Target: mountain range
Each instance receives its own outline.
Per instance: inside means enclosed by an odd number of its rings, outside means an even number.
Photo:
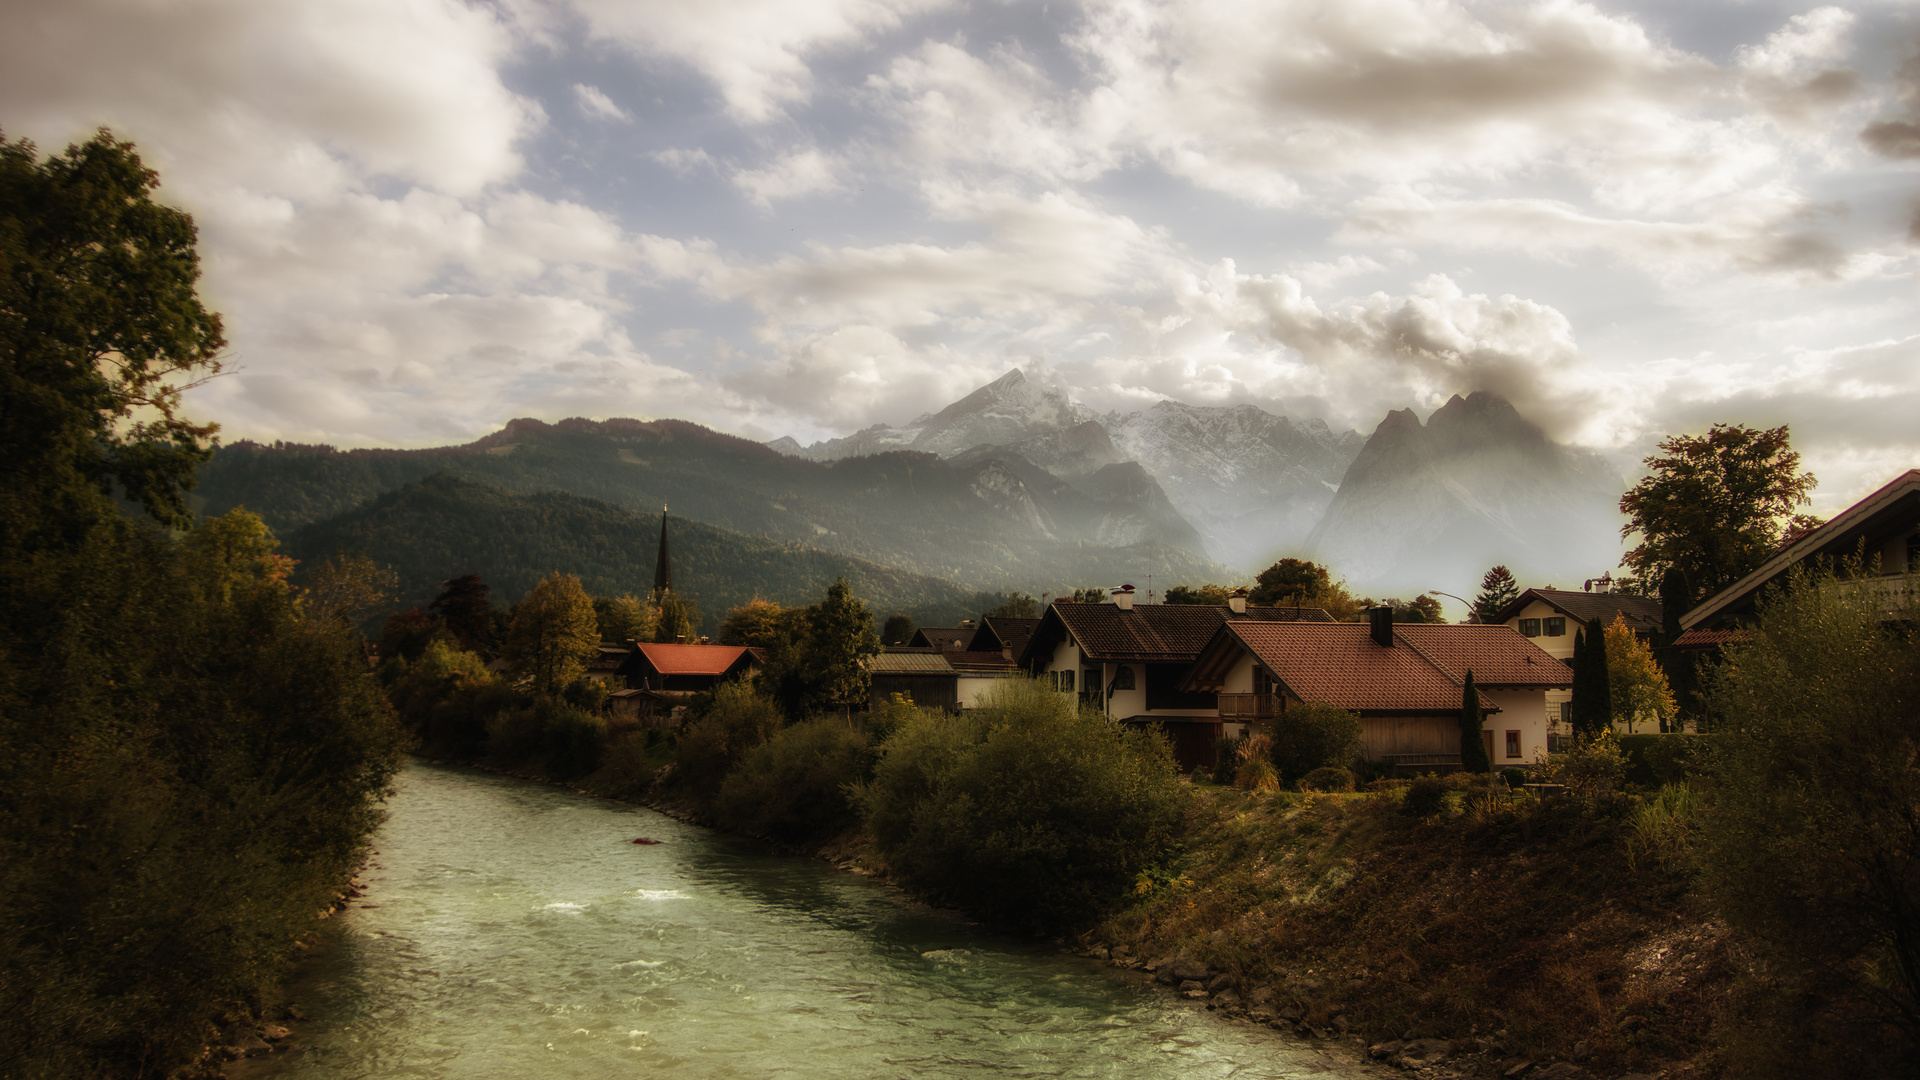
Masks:
[[[1245,405],[1205,408],[1168,400],[1135,412],[1100,414],[1015,369],[948,406],[899,428],[878,423],[847,437],[803,446],[789,437],[763,445],[679,420],[517,420],[470,444],[413,451],[242,442],[222,448],[202,473],[194,507],[207,514],[246,505],[309,558],[354,544],[426,581],[481,568],[472,552],[491,551],[517,574],[585,552],[562,536],[509,551],[454,534],[437,548],[400,530],[346,525],[376,503],[406,489],[455,530],[486,529],[486,515],[448,510],[461,501],[507,513],[505,500],[561,492],[598,501],[594,529],[640,528],[659,507],[713,529],[713,543],[818,553],[917,581],[886,586],[923,619],[974,597],[1017,589],[1036,595],[1128,582],[1152,586],[1243,581],[1281,555],[1314,557],[1363,593],[1472,592],[1487,566],[1503,562],[1526,584],[1592,577],[1617,563],[1621,478],[1598,456],[1560,445],[1501,398],[1485,391],[1451,399],[1424,423],[1409,409],[1391,412],[1370,436]],[[818,583],[790,559],[777,571],[714,569],[701,604],[731,603],[730,573],[771,598],[797,597]],[[598,574],[610,581],[641,580],[614,562],[650,560],[652,534],[636,534],[623,544],[596,540]],[[548,512],[515,502],[516,520]]]

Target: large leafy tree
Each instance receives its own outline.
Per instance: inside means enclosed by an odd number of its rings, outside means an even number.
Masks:
[[[190,215],[152,200],[160,181],[128,144],[102,130],[93,140],[41,161],[30,142],[0,143],[0,543],[12,547],[71,542],[76,524],[94,519],[99,498],[117,492],[169,526],[190,522],[185,499],[196,466],[208,459],[215,425],[193,423],[179,414],[181,390],[220,371],[221,318],[205,308],[197,296],[196,230]]]
[[[1280,559],[1258,575],[1248,597],[1250,603],[1265,606],[1286,606],[1297,605],[1323,608],[1336,619],[1349,619],[1360,610],[1361,603],[1348,592],[1343,581],[1335,582],[1326,567],[1311,561],[1288,557]]]
[[[1753,571],[1779,544],[1788,528],[1796,523],[1795,508],[1808,502],[1816,478],[1799,470],[1800,456],[1790,448],[1788,426],[1758,430],[1739,425],[1716,424],[1703,436],[1676,435],[1659,443],[1659,453],[1644,460],[1650,473],[1624,495],[1619,506],[1629,519],[1621,535],[1641,539],[1621,560],[1640,581],[1665,583],[1669,568],[1680,571],[1689,602],[1697,602]]]
[[[865,702],[871,682],[866,660],[881,650],[872,612],[853,593],[847,580],[836,579],[820,602],[788,615],[788,632],[784,639],[776,638],[765,676],[773,692],[791,717],[799,718],[814,709],[848,709]]]
[[[573,574],[555,573],[542,580],[517,607],[507,638],[507,654],[526,677],[535,693],[553,696],[582,675],[600,639],[592,601]]]
[[[440,617],[463,649],[479,653],[491,643],[493,619],[489,596],[491,589],[478,573],[470,573],[443,582],[443,591],[430,604],[430,610]]]

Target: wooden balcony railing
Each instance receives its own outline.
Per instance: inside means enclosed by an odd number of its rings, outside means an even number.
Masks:
[[[1217,696],[1219,717],[1223,722],[1244,723],[1262,723],[1270,721],[1277,715],[1278,709],[1276,698],[1274,694],[1222,693]]]

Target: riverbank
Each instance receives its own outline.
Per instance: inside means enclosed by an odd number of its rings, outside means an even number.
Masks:
[[[1725,1074],[1714,1042],[1742,963],[1737,944],[1693,893],[1686,869],[1626,854],[1634,799],[1517,798],[1498,806],[1452,794],[1431,816],[1403,814],[1398,791],[1308,797],[1194,785],[1179,844],[1168,862],[1144,874],[1131,903],[1061,948],[1159,982],[1165,992],[1300,1043],[1433,1077],[1610,1078],[1635,1075],[1709,1078]],[[696,807],[659,782],[636,784],[629,773],[600,773],[557,787],[647,807],[690,824],[712,825]],[[890,883],[889,868],[863,830],[853,829],[822,844],[788,851]],[[491,770],[535,781],[537,774]]]

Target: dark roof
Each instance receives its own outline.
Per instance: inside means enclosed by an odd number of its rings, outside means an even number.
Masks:
[[[941,627],[923,627],[918,629],[908,644],[915,647],[930,647],[945,650],[965,649],[976,632],[976,628],[968,627],[945,628]]]
[[[1507,626],[1493,625],[1393,624],[1395,647],[1376,645],[1366,624],[1265,623],[1236,621],[1226,623],[1198,658],[1185,684],[1191,689],[1216,690],[1241,654],[1251,652],[1296,701],[1328,703],[1355,712],[1446,713],[1459,711],[1465,672],[1472,669],[1478,688],[1559,688],[1571,685],[1571,670]],[[1496,707],[1482,695],[1483,707]]]
[[[1787,544],[1752,573],[1694,607],[1680,619],[1683,630],[1750,614],[1762,589],[1796,565],[1820,559],[1842,559],[1855,553],[1863,542],[1869,555],[1900,536],[1909,534],[1920,521],[1920,470],[1910,470],[1791,544]]]
[[[981,624],[966,648],[970,651],[982,652],[1011,649],[1016,658],[1023,652],[1027,643],[1041,622],[1040,618],[987,617],[982,619]]]
[[[1541,588],[1527,590],[1497,613],[1491,623],[1505,623],[1518,615],[1533,600],[1544,601],[1565,615],[1583,624],[1598,617],[1604,624],[1611,624],[1617,616],[1623,617],[1631,629],[1638,633],[1653,633],[1660,630],[1662,622],[1662,605],[1657,598],[1619,594]]]
[[[1330,615],[1318,608],[1273,607],[1251,608],[1243,615],[1233,615],[1226,606],[1135,604],[1131,610],[1121,610],[1117,605],[1072,603],[1051,605],[1020,656],[1021,666],[1030,668],[1050,657],[1054,649],[1070,632],[1088,659],[1106,662],[1190,662],[1225,622],[1332,622]]]
[[[915,674],[952,675],[955,671],[944,654],[935,649],[911,649],[889,648],[869,659],[869,671],[875,674]]]
[[[587,670],[591,673],[613,673],[619,670],[631,654],[633,646],[629,644],[603,642],[598,645],[596,653],[588,659]]]
[[[998,651],[963,651],[953,650],[940,654],[953,668],[965,674],[996,674],[1009,673],[1014,670],[1014,662]]]

